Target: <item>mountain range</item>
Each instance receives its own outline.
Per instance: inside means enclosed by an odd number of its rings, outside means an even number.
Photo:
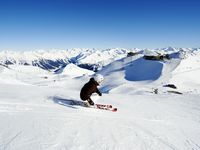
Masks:
[[[82,68],[88,69],[93,71],[97,71],[99,70],[104,66],[105,66],[114,61],[122,58],[126,56],[129,52],[136,53],[140,53],[145,55],[146,54],[150,52],[151,54],[155,55],[155,52],[161,54],[165,54],[165,53],[169,54],[176,53],[180,51],[188,52],[192,53],[200,50],[199,48],[179,48],[167,47],[169,48],[155,49],[141,49],[137,48],[129,49],[120,48],[104,49],[79,49],[55,50],[47,50],[25,51],[21,52],[17,51],[1,51],[0,54],[0,64],[6,66],[8,66],[13,64],[22,65],[28,65],[37,66],[43,69],[50,71],[54,71],[56,72],[63,68],[67,65],[72,63]]]

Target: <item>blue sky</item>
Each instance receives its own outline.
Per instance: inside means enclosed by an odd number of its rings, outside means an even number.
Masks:
[[[0,0],[0,50],[23,50],[46,49],[88,48],[111,48],[115,47],[132,48],[157,48],[170,46],[177,47],[200,47],[200,2],[196,0],[121,0],[122,1],[115,0]]]

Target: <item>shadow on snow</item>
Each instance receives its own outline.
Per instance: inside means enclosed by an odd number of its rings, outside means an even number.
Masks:
[[[138,81],[153,80],[157,80],[161,75],[163,67],[163,64],[161,62],[157,61],[145,60],[144,58],[140,58],[132,62],[124,68],[125,70],[125,79],[131,81]]]
[[[74,106],[84,106],[84,102],[82,101],[68,99],[62,98],[58,96],[54,96],[49,98],[52,99],[54,103],[68,107],[76,109],[78,108]]]

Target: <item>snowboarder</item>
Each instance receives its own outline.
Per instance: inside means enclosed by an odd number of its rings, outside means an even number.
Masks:
[[[101,85],[100,84],[104,79],[102,75],[100,74],[96,74],[94,77],[90,78],[89,82],[84,85],[81,90],[80,94],[80,98],[84,101],[86,101],[87,100],[89,104],[90,105],[94,105],[94,103],[91,98],[91,96],[93,93],[97,93],[100,96],[102,96],[102,94],[97,87],[97,86]]]

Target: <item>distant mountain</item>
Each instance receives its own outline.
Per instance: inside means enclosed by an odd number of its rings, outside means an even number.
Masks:
[[[103,67],[116,60],[126,57],[129,52],[137,53],[139,52],[144,54],[148,51],[149,54],[151,50],[152,52],[153,53],[158,52],[162,54],[163,53],[175,53],[179,51],[183,51],[190,52],[192,53],[200,50],[200,49],[196,48],[179,48],[167,47],[169,48],[157,49],[137,49],[139,48],[129,49],[115,48],[102,50],[98,49],[78,49],[60,50],[56,50],[46,51],[42,50],[32,51],[17,52],[13,51],[1,51],[0,54],[0,64],[6,66],[13,65],[11,64],[28,65],[37,66],[43,69],[51,71],[58,71],[58,70],[63,68],[67,65],[72,63],[82,68],[88,69],[90,70],[97,71],[101,69]]]
[[[43,51],[45,50],[19,52],[9,51],[4,51],[0,52],[0,64],[5,65],[19,64],[20,65],[28,65],[37,66],[46,70],[52,71],[56,71],[61,68],[62,68],[71,63],[72,63],[80,67],[85,68],[91,70],[97,70],[103,66],[113,61],[114,60],[119,59],[127,55],[128,50],[124,49],[120,49],[116,48],[117,49],[108,49],[104,50],[92,49],[79,49],[61,50]]]

